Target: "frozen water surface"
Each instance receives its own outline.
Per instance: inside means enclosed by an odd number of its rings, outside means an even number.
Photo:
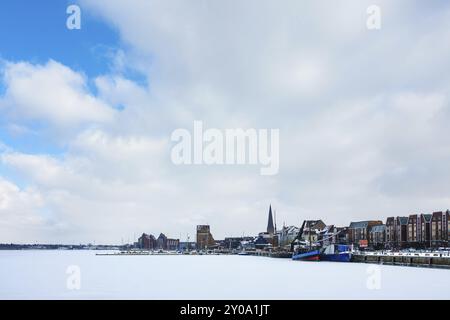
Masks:
[[[264,257],[203,255],[197,256],[175,255],[169,256],[97,256],[95,251],[0,251],[0,299],[450,299],[450,270],[392,266],[381,266],[369,264],[320,262],[302,262]],[[80,267],[80,286],[78,290],[68,288],[67,283],[73,275],[67,273],[69,266]]]

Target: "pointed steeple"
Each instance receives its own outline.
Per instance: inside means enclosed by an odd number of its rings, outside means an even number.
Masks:
[[[267,229],[267,233],[272,234],[274,234],[274,226],[272,213],[271,204],[269,208],[269,213]]]
[[[276,210],[274,210],[274,233],[278,232],[277,231],[277,221]]]

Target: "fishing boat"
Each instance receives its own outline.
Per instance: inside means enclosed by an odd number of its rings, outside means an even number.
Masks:
[[[313,243],[311,235],[312,232],[309,227],[307,230],[309,235],[308,240],[302,239],[301,236],[304,230],[306,230],[305,225],[306,221],[304,221],[300,229],[298,237],[291,243],[291,250],[293,251],[292,260],[299,261],[319,261],[320,259],[321,248],[317,244]]]
[[[352,253],[351,248],[351,246],[347,245],[336,245],[332,244],[323,248],[321,251],[319,259],[322,261],[346,262],[350,262],[351,260]]]
[[[347,262],[351,261],[352,253],[352,246],[344,245],[337,245],[333,244],[327,245],[323,243],[335,237],[343,230],[330,234],[328,227],[323,230],[312,230],[311,226],[307,226],[305,221],[304,221],[296,238],[291,244],[291,250],[293,253],[292,258],[293,260],[308,261],[324,261]],[[304,230],[306,233],[307,237],[302,237]],[[313,238],[312,233],[319,235]]]
[[[292,256],[292,260],[299,261],[319,261],[320,259],[320,255],[321,251],[317,248],[299,248],[294,252]]]

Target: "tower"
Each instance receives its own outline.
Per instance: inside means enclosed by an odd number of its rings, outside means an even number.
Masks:
[[[272,234],[274,234],[275,230],[274,231],[274,226],[272,212],[271,206],[270,204],[269,211],[268,222],[267,229],[267,233]]]

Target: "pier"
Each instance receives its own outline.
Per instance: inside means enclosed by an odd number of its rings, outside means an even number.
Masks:
[[[404,266],[418,267],[439,268],[450,269],[450,253],[421,253],[379,252],[356,252],[352,254],[351,263],[366,263],[387,265]],[[101,253],[96,253],[97,256],[159,256],[190,255],[230,255],[253,256],[290,259],[292,257],[292,253],[287,251],[266,251],[262,250],[250,251],[233,252],[225,250],[208,252],[199,252],[195,251],[189,252],[183,252],[165,251],[161,252],[155,251],[143,251],[137,250],[135,251],[128,251]]]
[[[352,256],[352,262],[363,263],[368,263],[388,265],[408,266],[417,267],[444,268],[450,269],[450,256],[448,255],[435,253],[425,254],[399,254],[375,253],[369,254],[357,253]]]

